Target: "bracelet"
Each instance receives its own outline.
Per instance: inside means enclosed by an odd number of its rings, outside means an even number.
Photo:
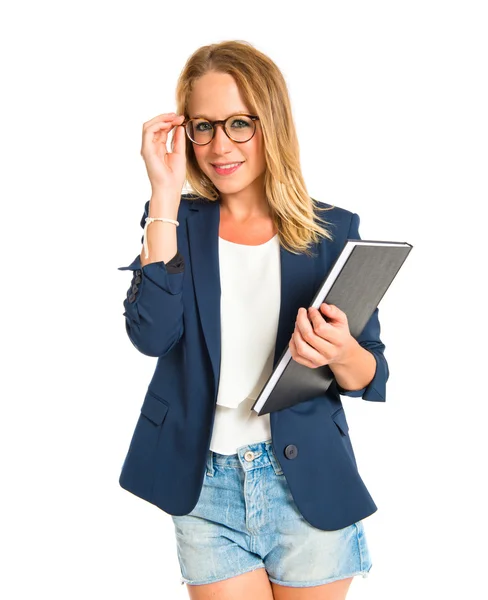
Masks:
[[[169,222],[174,224],[179,227],[179,222],[176,220],[164,218],[156,217],[157,218],[150,217],[146,217],[145,221],[144,234],[144,241],[145,257],[147,260],[148,256],[148,250],[146,236],[147,229],[148,225],[154,221],[158,221]]]

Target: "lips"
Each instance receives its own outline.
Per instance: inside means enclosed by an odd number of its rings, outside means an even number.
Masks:
[[[220,168],[224,167],[228,167],[230,165],[235,165],[240,164],[244,161],[232,161],[234,162],[222,163],[211,163],[213,167],[214,166]]]
[[[244,162],[240,162],[236,164],[235,163],[228,163],[231,164],[235,164],[235,165],[236,166],[223,168],[215,165],[214,164],[212,165],[216,173],[220,175],[229,175],[233,173],[238,170],[243,163]]]

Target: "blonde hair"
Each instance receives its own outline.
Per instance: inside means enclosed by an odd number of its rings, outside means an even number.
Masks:
[[[272,60],[249,43],[244,41],[231,40],[199,47],[188,59],[178,78],[176,93],[177,114],[183,114],[188,117],[188,104],[194,81],[209,72],[227,73],[232,76],[249,110],[259,116],[263,135],[266,166],[264,181],[265,193],[281,245],[289,251],[310,256],[309,245],[319,242],[321,236],[332,240],[332,234],[317,222],[318,211],[328,211],[333,207],[323,207],[307,193],[300,165],[299,148],[287,87],[283,75]],[[217,201],[219,197],[218,189],[199,167],[194,153],[193,144],[186,142],[187,180],[195,194],[211,201]],[[322,220],[323,225],[330,224]]]

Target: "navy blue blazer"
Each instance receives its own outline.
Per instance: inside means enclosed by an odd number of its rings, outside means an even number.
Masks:
[[[118,269],[134,271],[131,286],[124,302],[126,331],[133,345],[143,354],[159,358],[146,393],[119,479],[121,487],[172,515],[185,515],[192,511],[198,500],[203,483],[215,412],[221,355],[220,334],[220,283],[218,247],[220,204],[189,194],[182,194],[178,213],[177,246],[184,263],[184,271],[168,269],[163,261],[141,265],[139,254],[130,265]],[[310,524],[322,530],[338,530],[372,514],[377,508],[358,471],[340,394],[372,401],[384,401],[388,369],[380,336],[380,327],[377,308],[358,339],[360,345],[371,352],[376,360],[376,373],[366,389],[354,391],[343,391],[335,382],[321,395],[288,408],[269,413],[273,447],[299,511]],[[318,287],[331,267],[347,238],[359,239],[359,218],[357,214],[335,207],[322,215],[328,222],[334,241],[323,239],[311,248],[316,257],[291,253],[280,246],[281,286],[281,302],[273,367],[288,346],[300,306],[308,308]],[[140,223],[144,226],[149,207],[149,200]],[[297,452],[284,452],[289,445],[295,445]]]

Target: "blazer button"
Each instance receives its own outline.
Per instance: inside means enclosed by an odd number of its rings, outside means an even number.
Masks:
[[[294,445],[287,445],[284,451],[286,458],[290,459],[294,459],[296,458],[298,454],[298,450],[296,446]]]
[[[136,295],[135,294],[131,294],[128,298],[128,302],[132,303],[133,302],[135,301],[136,297]]]

